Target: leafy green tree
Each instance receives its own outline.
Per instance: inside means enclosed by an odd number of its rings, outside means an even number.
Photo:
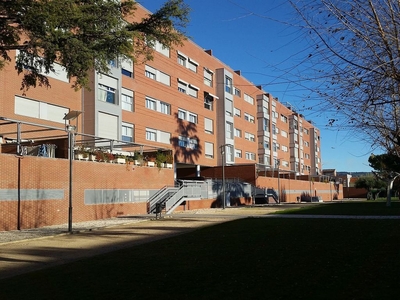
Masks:
[[[386,153],[388,154],[384,154],[376,155],[372,154],[369,158],[369,162],[370,166],[374,169],[373,174],[379,179],[385,181],[387,188],[387,197],[386,206],[391,206],[391,191],[395,180],[400,174],[400,157],[396,154],[390,153]]]
[[[49,81],[45,75],[53,71],[55,61],[64,66],[69,77],[74,79],[74,87],[79,88],[88,85],[88,71],[95,70],[101,72],[109,72],[109,61],[117,59],[130,59],[136,63],[138,59],[145,60],[152,59],[153,47],[157,40],[165,47],[171,47],[181,44],[185,37],[184,29],[188,21],[189,7],[181,0],[168,0],[158,11],[145,17],[139,22],[134,22],[133,17],[138,2],[131,0],[22,0],[1,0],[0,5],[0,71],[11,60],[10,51],[19,50],[16,65],[16,72],[25,74],[22,81],[22,89],[26,89],[32,86],[40,85],[49,86]]]
[[[374,200],[378,197],[380,192],[386,185],[383,181],[377,179],[377,177],[372,175],[365,175],[367,176],[362,176],[357,179],[355,183],[355,187],[358,188],[363,188],[367,190],[369,195],[371,195]]]

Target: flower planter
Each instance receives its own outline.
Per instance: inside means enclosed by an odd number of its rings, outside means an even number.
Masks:
[[[166,168],[172,169],[173,168],[173,164],[169,163],[165,163],[164,166]]]
[[[147,166],[150,167],[154,167],[155,166],[155,162],[149,161],[148,163],[147,161]]]
[[[76,160],[86,160],[87,161],[89,159],[87,155],[85,158],[83,154],[76,154],[75,157]]]
[[[125,164],[126,162],[125,158],[115,158],[113,162],[117,164]]]

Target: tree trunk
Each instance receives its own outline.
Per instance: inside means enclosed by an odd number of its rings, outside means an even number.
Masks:
[[[394,180],[390,180],[392,181],[388,181],[387,184],[387,197],[386,206],[389,207],[391,206],[391,188]]]

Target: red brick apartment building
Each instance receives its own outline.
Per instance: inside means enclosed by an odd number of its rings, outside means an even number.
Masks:
[[[173,185],[175,179],[196,178],[221,178],[225,170],[225,178],[245,181],[255,186],[278,190],[284,201],[294,202],[304,193],[332,201],[332,188],[321,175],[320,132],[300,114],[242,76],[240,71],[235,71],[198,45],[189,40],[174,50],[164,48],[159,43],[155,47],[154,60],[136,66],[125,60],[110,62],[111,70],[109,74],[92,73],[90,88],[75,91],[61,66],[56,65],[57,72],[49,75],[51,88],[38,87],[30,89],[23,94],[20,90],[21,78],[17,74],[12,61],[0,73],[0,132],[2,150],[0,156],[1,171],[0,190],[0,229],[13,229],[15,220],[14,209],[17,191],[27,193],[23,196],[19,195],[19,221],[26,227],[35,227],[64,222],[68,196],[68,136],[65,131],[64,115],[76,111],[81,113],[71,124],[77,125],[75,146],[84,145],[109,148],[114,152],[128,153],[134,150],[150,154],[158,149],[173,151],[174,165],[172,169],[152,169],[140,166],[101,164],[95,162],[75,161],[73,174],[74,196],[74,221],[136,213],[146,213],[146,201],[151,193],[167,185]],[[33,146],[46,143],[54,144],[56,149],[53,158],[14,155],[17,148],[24,145]],[[216,196],[201,201],[189,200],[177,209],[191,209],[215,204]],[[117,190],[128,200],[108,201]],[[139,19],[150,12],[139,5],[135,17]],[[335,197],[342,197],[341,187],[334,187]],[[98,190],[104,191],[100,202],[96,197]],[[29,196],[32,190],[37,191],[33,198]]]

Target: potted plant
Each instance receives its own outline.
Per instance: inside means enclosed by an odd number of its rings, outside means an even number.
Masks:
[[[143,154],[139,153],[136,151],[135,150],[133,158],[134,160],[134,164],[138,166],[143,165],[144,163],[144,159]]]
[[[114,161],[112,162],[119,164],[125,164],[126,162],[126,156],[121,154],[115,154],[114,157]]]
[[[89,154],[89,160],[92,161],[96,161],[96,151],[90,151]]]
[[[105,160],[105,155],[103,151],[101,150],[97,150],[94,152],[95,158],[98,162],[106,161]]]
[[[109,152],[105,152],[104,155],[105,161],[111,163],[114,161],[114,156],[113,154]]]
[[[165,167],[167,168],[171,168],[172,170],[173,164],[173,158],[172,151],[169,151],[165,156],[166,160],[165,163]]]
[[[159,151],[156,153],[155,162],[156,164],[159,169],[163,167],[166,162],[166,156],[163,152]]]
[[[76,154],[76,159],[81,160],[88,160],[89,158],[89,151],[90,150],[86,149],[85,145],[80,145],[77,150],[75,154]]]

